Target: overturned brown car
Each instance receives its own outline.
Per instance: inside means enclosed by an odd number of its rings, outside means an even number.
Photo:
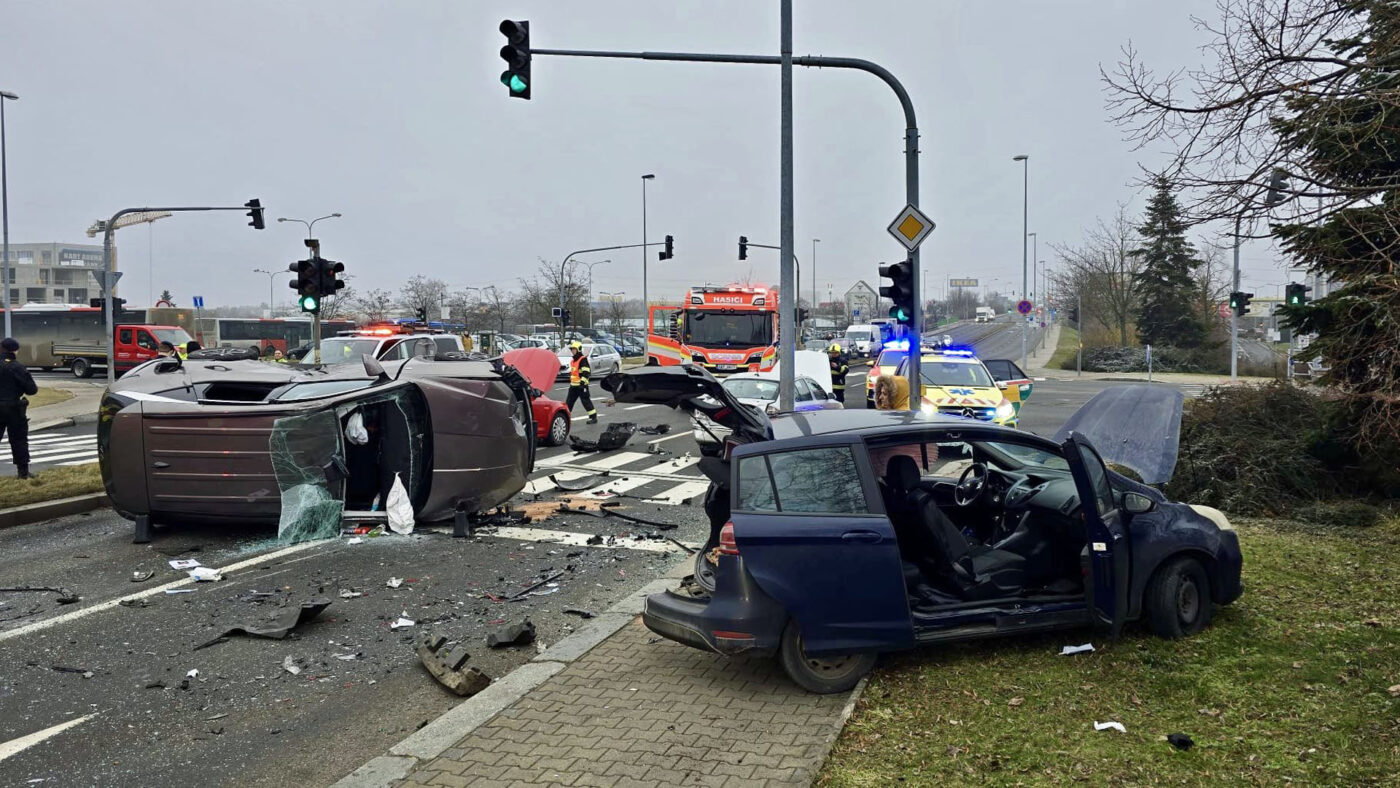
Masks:
[[[148,540],[151,524],[172,525],[196,521],[232,521],[277,524],[282,536],[336,530],[345,511],[383,511],[398,477],[418,521],[436,521],[497,506],[522,489],[533,464],[534,444],[530,400],[532,382],[504,361],[441,357],[311,368],[266,363],[206,352],[185,359],[159,359],[134,368],[105,392],[99,409],[98,450],[104,485],[116,511],[136,522],[136,541]]]

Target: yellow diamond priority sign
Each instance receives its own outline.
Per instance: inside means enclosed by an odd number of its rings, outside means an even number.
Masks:
[[[914,251],[935,227],[935,223],[913,205],[907,205],[895,218],[888,228],[889,233],[909,251]]]

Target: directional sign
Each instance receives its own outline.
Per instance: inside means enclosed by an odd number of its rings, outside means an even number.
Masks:
[[[1029,315],[1033,307],[1032,303],[1028,300],[1020,300],[1017,305],[1017,311],[1023,315]]]
[[[114,288],[124,272],[120,271],[90,271],[98,283],[101,295],[105,296],[109,289]]]
[[[193,296],[193,305],[195,309],[200,309],[204,308],[204,300],[202,296]]]
[[[979,285],[979,280],[974,278],[951,278],[948,283],[950,287],[965,288],[977,288]]]
[[[915,250],[935,227],[933,221],[911,204],[906,206],[895,218],[888,228],[888,232],[911,252]]]

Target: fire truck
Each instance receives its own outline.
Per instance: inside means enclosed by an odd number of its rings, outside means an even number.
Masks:
[[[776,360],[776,345],[778,330],[778,294],[776,289],[763,286],[744,287],[732,285],[694,287],[689,290],[682,306],[652,306],[649,310],[647,364],[666,366],[690,363],[702,366],[716,376],[745,371],[767,371],[772,369]]]

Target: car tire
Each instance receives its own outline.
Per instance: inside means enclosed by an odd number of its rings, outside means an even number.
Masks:
[[[829,694],[851,690],[873,667],[876,660],[876,653],[867,651],[820,659],[807,657],[803,651],[800,630],[796,622],[790,619],[784,631],[779,651],[779,661],[784,671],[794,683],[811,692],[819,694]]]
[[[570,424],[568,415],[562,411],[557,413],[551,418],[550,427],[545,442],[548,446],[558,446],[562,445],[567,441],[570,430]]]
[[[1200,632],[1209,624],[1213,611],[1209,579],[1200,562],[1191,557],[1178,557],[1158,569],[1145,592],[1144,605],[1151,630],[1160,637],[1171,639],[1180,638]]]
[[[74,376],[78,378],[91,378],[93,374],[92,366],[86,359],[78,358],[73,361],[71,365],[71,371]]]

